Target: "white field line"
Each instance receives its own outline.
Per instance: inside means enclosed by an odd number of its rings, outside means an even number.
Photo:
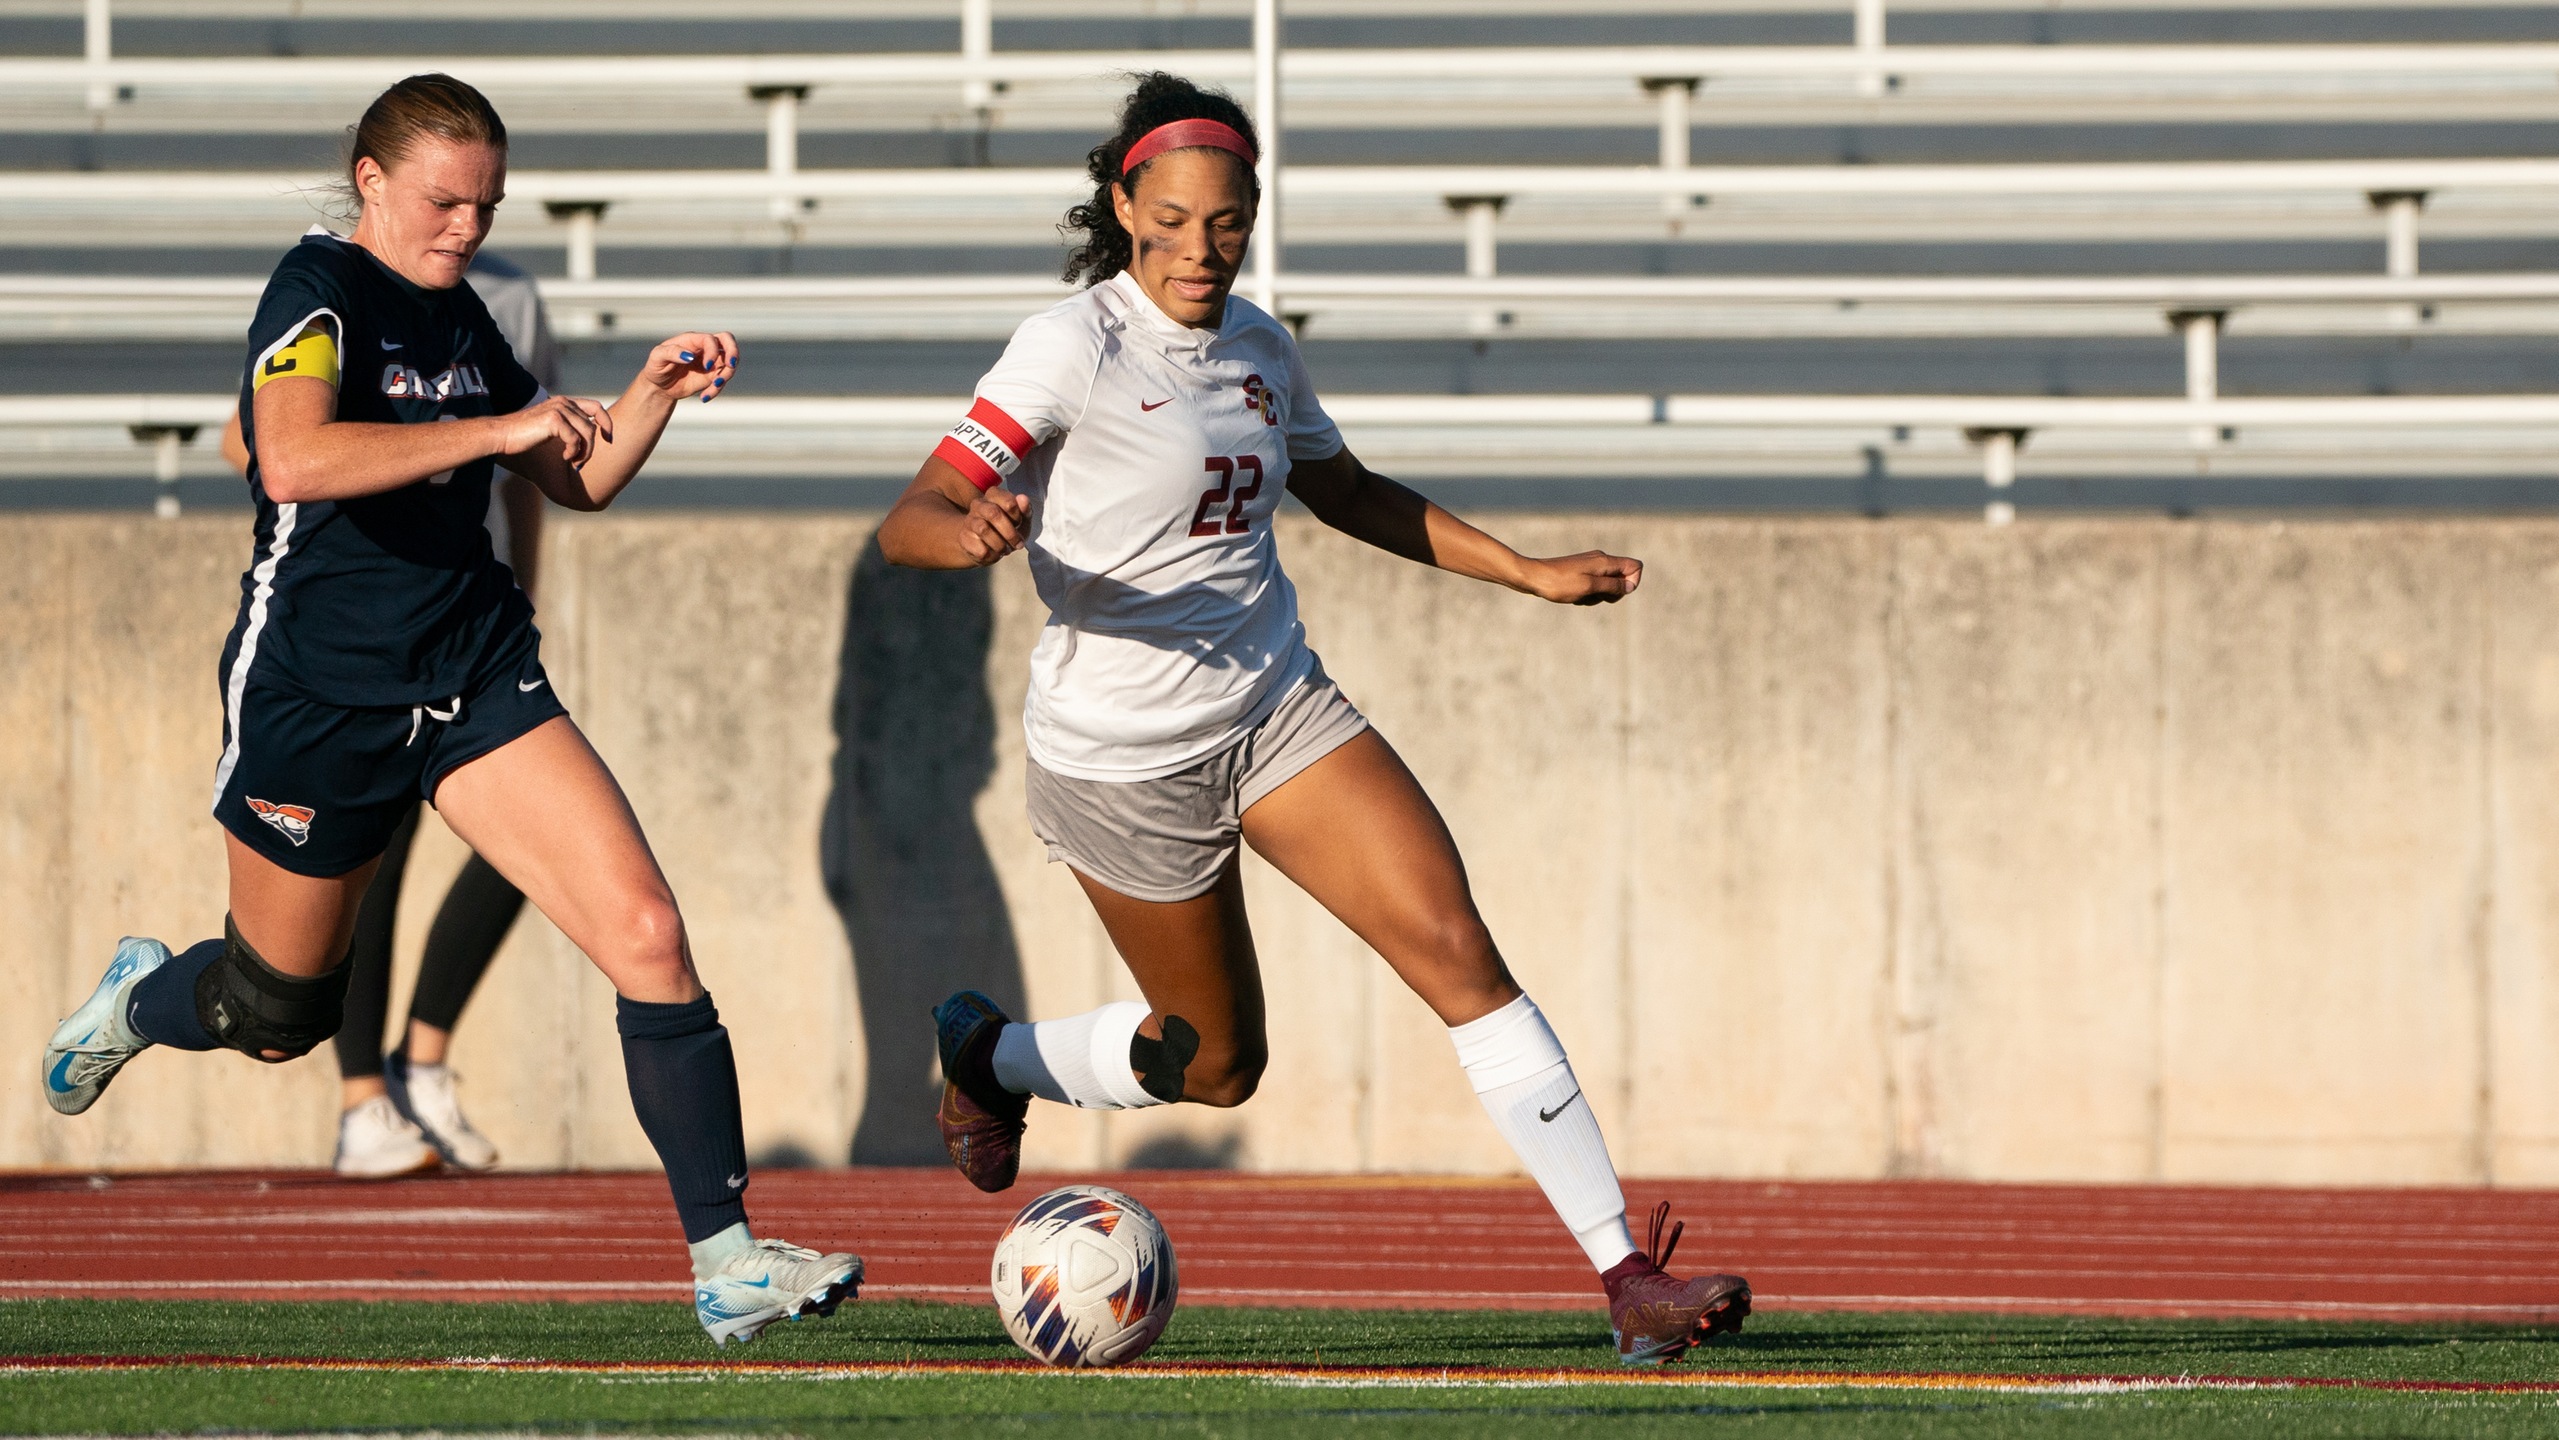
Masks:
[[[2034,1394],[2116,1394],[2163,1390],[2300,1388],[2293,1380],[2209,1377],[2022,1376],[1937,1373],[1826,1373],[1568,1369],[1467,1371],[1427,1367],[1146,1364],[1103,1370],[1050,1369],[1025,1362],[821,1363],[542,1362],[483,1357],[409,1361],[190,1357],[186,1369],[373,1374],[493,1373],[620,1380],[776,1379],[827,1382],[989,1375],[1135,1380],[1240,1379],[1293,1389],[1529,1389],[1582,1387],[1957,1390]],[[0,1375],[131,1374],[175,1367],[159,1359],[65,1363],[38,1359],[0,1360]]]
[[[745,1379],[820,1381],[921,1379],[968,1376],[1046,1377],[1064,1380],[1237,1380],[1293,1388],[1494,1389],[1607,1388],[1959,1391],[2045,1395],[2112,1395],[2176,1390],[2273,1391],[2313,1389],[2389,1390],[2428,1393],[2552,1393],[2559,1382],[2409,1382],[2275,1376],[2026,1374],[1656,1369],[1382,1367],[1143,1362],[1117,1370],[1050,1370],[1027,1360],[854,1363],[769,1361],[687,1362],[517,1360],[499,1357],[406,1360],[184,1356],[86,1359],[47,1357],[0,1359],[0,1375],[130,1374],[167,1369],[376,1374],[509,1374],[585,1378],[603,1382]]]
[[[1753,1302],[1760,1306],[1869,1310],[2089,1311],[2122,1314],[2232,1313],[2404,1319],[2413,1317],[2559,1319],[2559,1304],[2374,1301],[2264,1300],[2217,1297],[2035,1296],[1960,1294],[1757,1293]],[[335,1294],[444,1295],[610,1295],[645,1301],[690,1292],[686,1283],[641,1280],[402,1279],[180,1279],[103,1281],[0,1279],[0,1290],[31,1294],[132,1294],[205,1293],[317,1297]],[[1374,1305],[1381,1302],[1440,1308],[1451,1300],[1474,1301],[1493,1309],[1507,1304],[1562,1305],[1598,1303],[1589,1290],[1402,1290],[1188,1286],[1182,1298],[1203,1304]],[[865,1295],[971,1300],[981,1294],[976,1286],[876,1282],[864,1286]]]

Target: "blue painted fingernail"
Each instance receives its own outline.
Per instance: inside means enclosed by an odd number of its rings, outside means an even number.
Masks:
[[[689,363],[694,361],[696,357],[693,352],[679,352],[679,360]]]
[[[727,377],[722,377],[714,380],[714,388],[716,389],[725,385]]]

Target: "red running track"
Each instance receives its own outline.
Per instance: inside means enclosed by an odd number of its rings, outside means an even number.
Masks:
[[[1732,1268],[1750,1276],[1760,1307],[2559,1322],[2559,1191],[2313,1190],[1819,1182],[1633,1181],[1626,1188],[1638,1216],[1664,1198],[1690,1226],[1674,1269]],[[311,1172],[120,1175],[0,1174],[0,1296],[116,1296],[296,1299],[674,1299],[688,1277],[662,1180],[653,1174],[507,1175],[348,1183]],[[1341,1307],[1597,1308],[1600,1293],[1582,1256],[1527,1182],[1149,1172],[1093,1177],[1143,1198],[1163,1219],[1177,1244],[1186,1303]],[[1062,1177],[1030,1177],[1006,1196],[981,1196],[948,1170],[768,1171],[751,1193],[763,1233],[866,1255],[871,1295],[979,1301],[993,1242],[1016,1208]]]

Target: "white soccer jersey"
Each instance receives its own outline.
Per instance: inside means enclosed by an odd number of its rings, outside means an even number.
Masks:
[[[1171,320],[1123,273],[1025,322],[977,389],[973,410],[936,449],[983,489],[1007,482],[1032,500],[1028,561],[1050,618],[1034,651],[1024,717],[1029,754],[1050,771],[1081,779],[1130,782],[1174,773],[1236,742],[1309,673],[1312,660],[1270,529],[1294,459],[1335,455],[1343,442],[1317,401],[1290,331],[1241,297],[1230,297],[1218,330],[1194,330]]]

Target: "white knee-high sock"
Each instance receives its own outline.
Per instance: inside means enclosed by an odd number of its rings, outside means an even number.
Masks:
[[[1084,1109],[1138,1109],[1167,1103],[1143,1089],[1130,1065],[1130,1044],[1151,1009],[1145,1002],[1115,1002],[1078,1016],[1034,1023],[1010,1022],[998,1033],[991,1065],[998,1081],[1009,1089]]]
[[[1500,1010],[1449,1030],[1460,1062],[1492,1120],[1598,1270],[1605,1272],[1635,1250],[1619,1182],[1599,1127],[1558,1039],[1536,1005],[1524,994]]]

